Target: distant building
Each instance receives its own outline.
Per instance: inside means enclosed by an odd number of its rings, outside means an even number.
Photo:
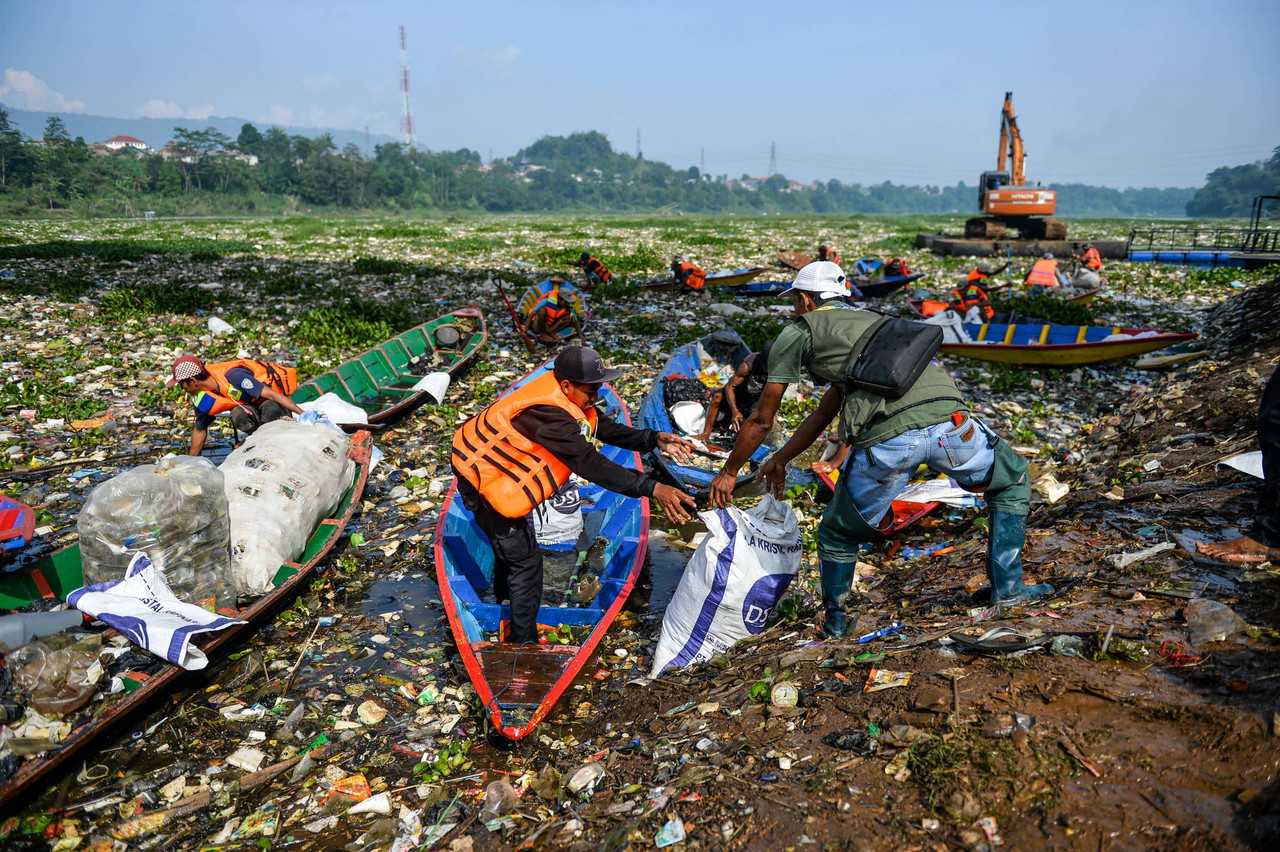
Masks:
[[[144,141],[128,135],[116,135],[106,140],[103,144],[110,150],[115,151],[125,148],[132,148],[144,152],[149,152],[151,149]]]

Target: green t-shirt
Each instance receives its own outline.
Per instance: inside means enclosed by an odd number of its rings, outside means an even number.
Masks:
[[[860,449],[880,443],[912,429],[924,428],[947,420],[953,412],[969,410],[952,383],[936,366],[931,364],[918,382],[923,381],[937,387],[936,396],[947,397],[954,392],[956,398],[942,398],[915,405],[885,417],[886,398],[869,391],[856,389],[842,396],[841,403],[839,437],[854,449]],[[813,333],[805,322],[797,321],[785,327],[776,340],[769,356],[769,382],[791,384],[798,382],[814,355]]]

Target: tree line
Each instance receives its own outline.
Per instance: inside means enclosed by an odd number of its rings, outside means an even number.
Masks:
[[[1280,147],[1277,147],[1269,160],[1233,167],[1221,167],[1210,173],[1205,186],[1199,189],[1186,205],[1187,215],[1198,218],[1225,217],[1242,218],[1250,216],[1253,199],[1260,195],[1280,195]]]
[[[797,188],[781,174],[749,186],[726,175],[704,175],[695,167],[683,169],[614,150],[605,135],[595,131],[540,139],[512,156],[484,164],[476,151],[427,152],[388,142],[367,153],[354,143],[338,148],[328,134],[310,138],[271,127],[264,132],[246,122],[235,140],[211,127],[203,130],[176,127],[165,157],[128,151],[98,157],[81,138],[70,139],[59,117],[50,117],[39,144],[23,136],[0,108],[0,214],[17,215],[66,210],[81,215],[139,215],[144,209],[166,214],[267,214],[297,210],[551,212],[650,212],[663,209],[688,213],[789,214],[965,214],[977,212],[977,189],[962,182],[953,187],[849,184],[833,180]],[[1137,217],[1182,215],[1194,189],[1113,189],[1072,184],[1059,186],[1059,215]]]

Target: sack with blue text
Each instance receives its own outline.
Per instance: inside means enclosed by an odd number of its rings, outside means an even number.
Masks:
[[[738,641],[761,632],[801,565],[802,539],[796,517],[790,506],[767,494],[757,506],[745,511],[732,506],[699,514],[709,530],[688,564],[674,596],[665,613],[650,676],[656,677],[669,667],[683,668],[722,653]]]

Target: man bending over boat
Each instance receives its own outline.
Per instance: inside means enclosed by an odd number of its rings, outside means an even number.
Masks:
[[[753,411],[763,389],[768,372],[768,356],[774,342],[768,341],[760,352],[749,354],[722,388],[714,394],[707,409],[704,432],[693,437],[704,442],[709,440],[720,414],[721,405],[727,404],[730,415],[729,430],[738,432],[745,418]]]
[[[838,265],[815,261],[801,270],[788,291],[798,320],[781,331],[770,353],[768,380],[754,412],[745,423],[723,470],[711,481],[710,494],[713,507],[730,503],[737,471],[768,435],[788,384],[799,381],[803,366],[816,384],[829,384],[816,410],[805,419],[790,440],[762,466],[760,474],[779,498],[784,493],[786,465],[817,440],[836,415],[840,414],[839,439],[852,448],[841,471],[835,495],[822,516],[818,537],[822,595],[825,612],[823,631],[829,637],[843,637],[846,627],[844,600],[853,582],[860,545],[873,539],[894,520],[891,505],[920,464],[952,477],[965,489],[986,494],[990,520],[987,561],[991,603],[1006,605],[1037,598],[1052,592],[1050,585],[1024,585],[1021,559],[1030,495],[1027,462],[973,415],[952,379],[931,362],[896,400],[847,383],[845,365],[857,363],[865,345],[863,334],[881,318],[875,313],[856,310],[843,303],[845,276]]]
[[[710,296],[705,291],[705,287],[707,274],[706,270],[687,260],[682,256],[677,256],[673,259],[671,270],[677,287],[699,293],[709,300]]]
[[[590,291],[600,285],[610,283],[613,274],[596,258],[584,251],[580,256],[578,264],[584,272],[585,282],[583,289]]]
[[[264,423],[304,412],[288,397],[298,386],[296,369],[282,365],[248,359],[244,359],[205,365],[197,356],[183,355],[174,362],[167,386],[179,385],[192,396],[195,419],[189,455],[199,456],[207,439],[207,430],[219,414],[228,413],[235,430],[251,435]]]
[[[566,483],[571,473],[626,497],[653,497],[673,521],[686,522],[695,503],[691,496],[605,458],[593,445],[594,439],[627,450],[646,452],[658,448],[680,460],[688,460],[694,445],[677,435],[621,425],[596,410],[601,384],[621,377],[620,370],[606,369],[600,356],[594,349],[570,345],[555,358],[554,369],[502,397],[462,425],[452,441],[452,466],[458,482],[458,494],[492,544],[494,556],[494,590],[497,601],[511,600],[510,631],[506,641],[518,643],[537,642],[537,612],[542,599],[543,559],[528,515]]]
[[[531,333],[537,335],[539,342],[549,345],[559,342],[558,333],[569,328],[574,328],[581,338],[581,331],[577,318],[566,298],[563,302],[558,287],[548,293],[528,317],[528,326]]]

